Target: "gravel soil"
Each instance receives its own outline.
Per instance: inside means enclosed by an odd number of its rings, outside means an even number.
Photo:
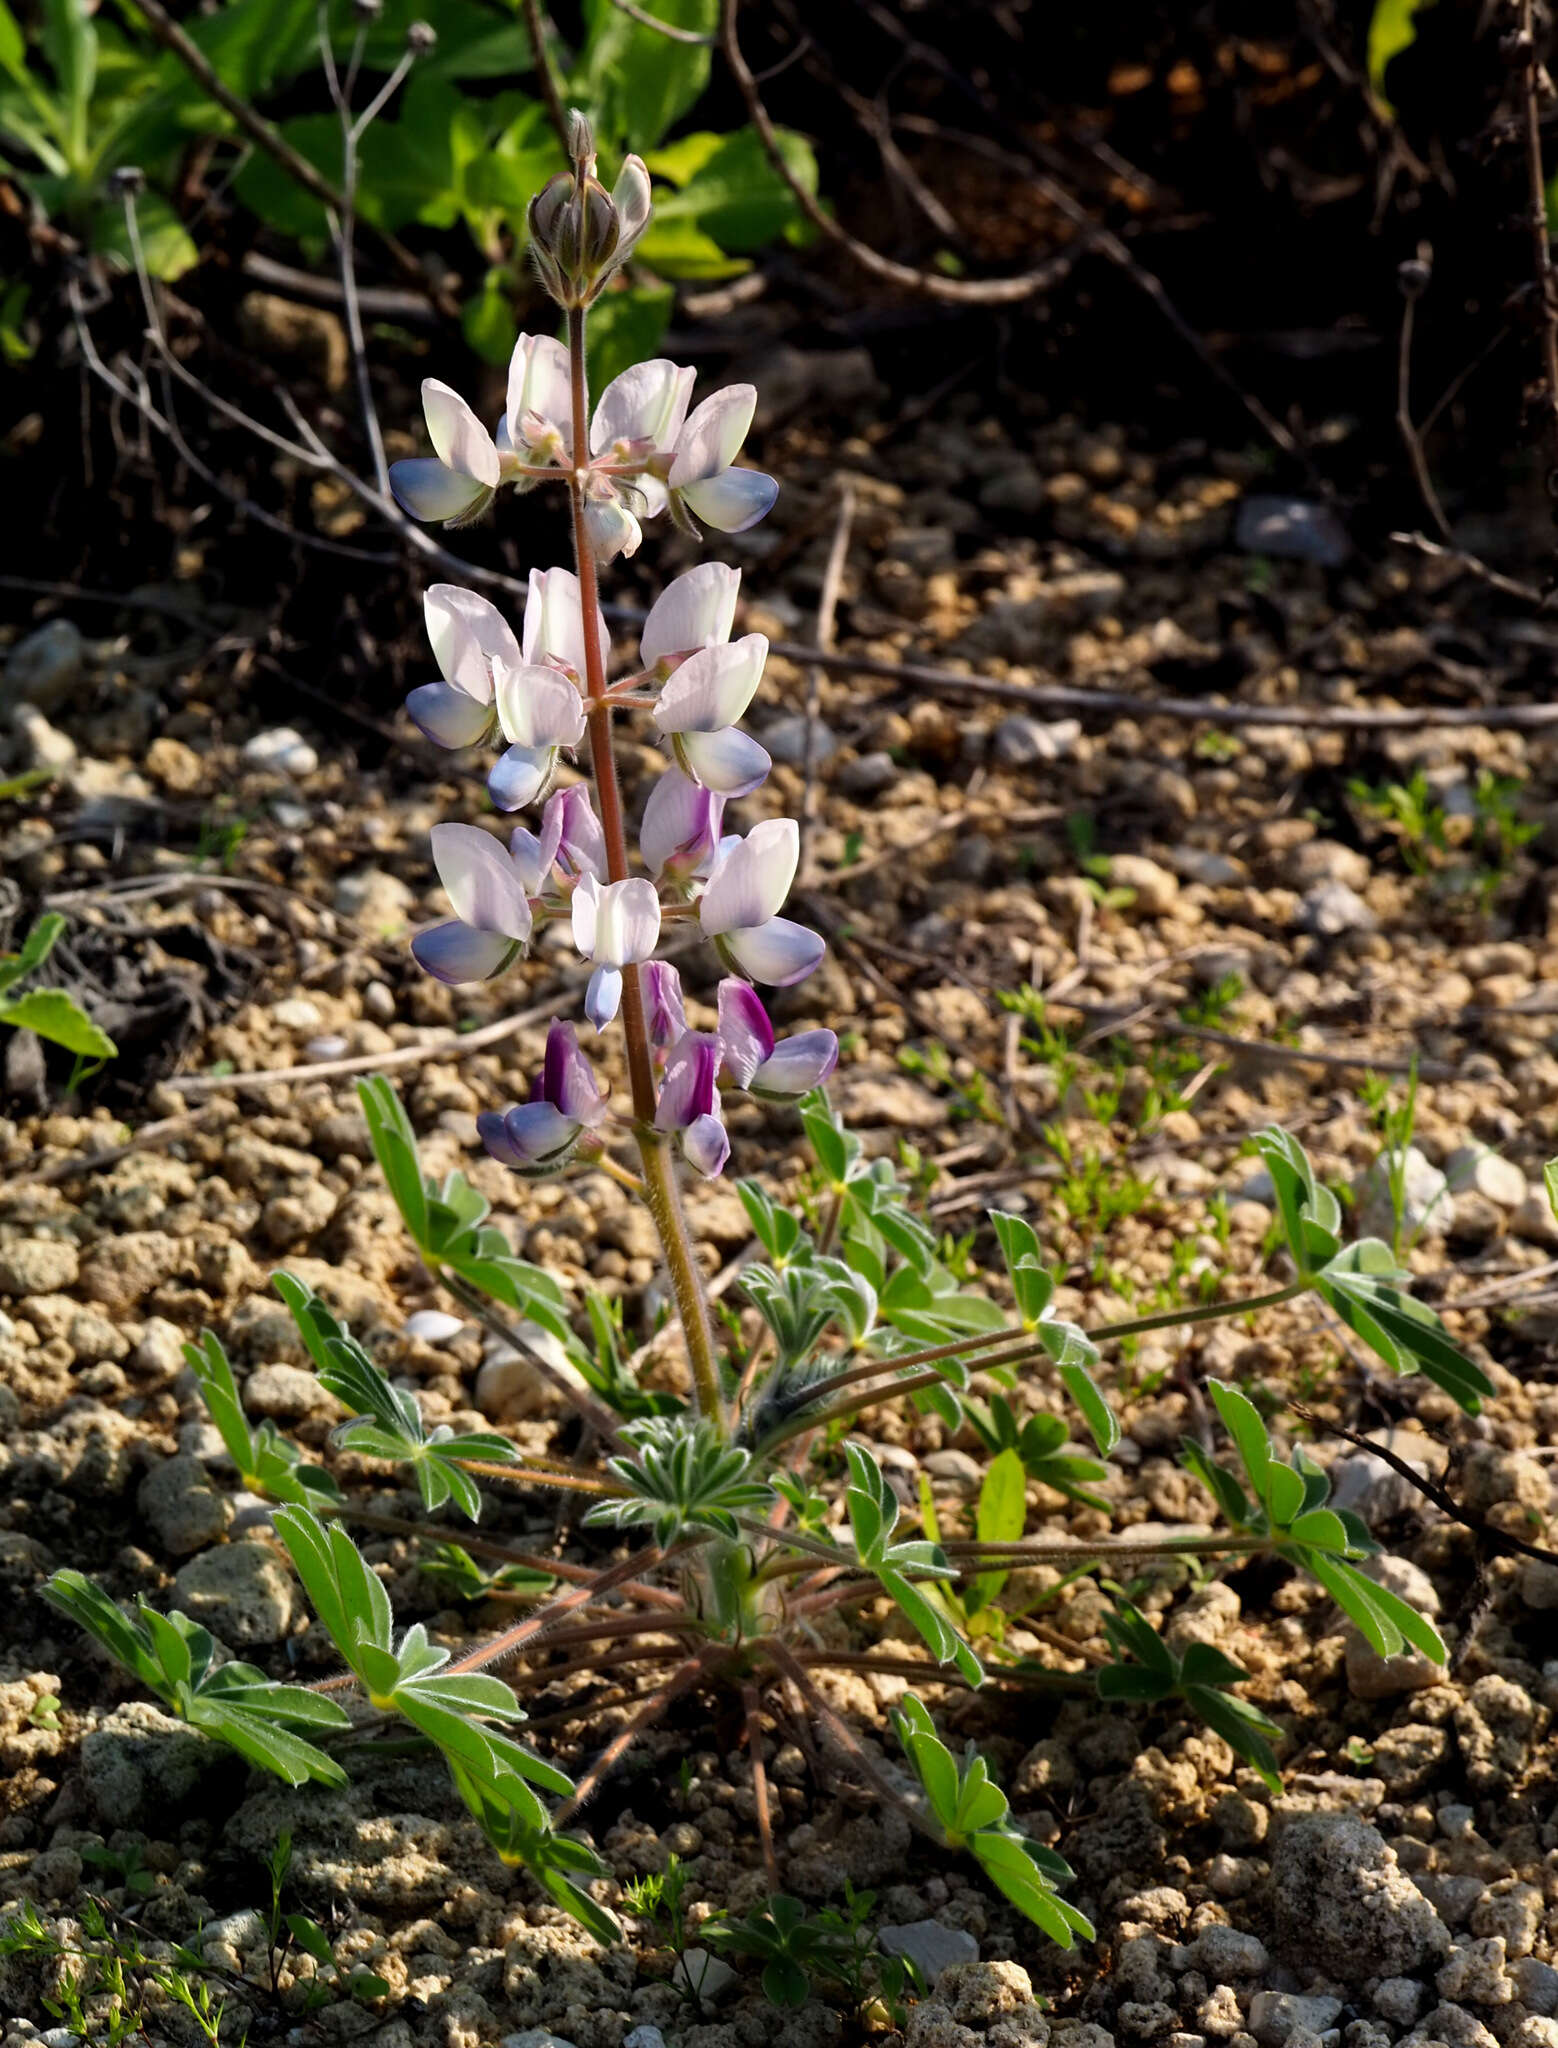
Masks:
[[[1558,736],[1412,723],[1388,734],[1086,714],[828,672],[773,656],[755,724],[777,767],[744,814],[806,817],[800,908],[832,941],[823,970],[776,1005],[784,1028],[831,1023],[845,1041],[833,1096],[873,1150],[912,1152],[935,1220],[989,1273],[988,1204],[1024,1209],[1067,1274],[1060,1310],[1084,1323],[1271,1287],[1272,1208],[1248,1140],[1276,1120],[1378,1221],[1381,1090],[1399,1107],[1420,1060],[1406,1198],[1407,1262],[1499,1390],[1477,1421],[1421,1380],[1392,1381],[1306,1310],[1156,1334],[1106,1359],[1125,1430],[1102,1513],[1032,1490],[1029,1534],[1204,1523],[1211,1507],[1172,1453],[1207,1424],[1208,1374],[1267,1389],[1390,1551],[1392,1583],[1438,1616],[1452,1666],[1373,1658],[1312,1583],[1261,1564],[1208,1579],[1165,1568],[1135,1589],[1175,1643],[1215,1641],[1252,1673],[1249,1695],[1282,1724],[1283,1797],[1273,1798],[1208,1729],[1161,1713],[991,1688],[973,1698],[923,1687],[951,1735],[978,1738],[1026,1826],[1068,1856],[1099,1941],[1062,1956],[977,1879],[856,1796],[825,1741],[773,1722],[771,1759],[784,1886],[810,1903],[869,1888],[873,1927],[937,1922],[946,1967],[906,2020],[912,2048],[1166,2044],[1168,2048],[1558,2048],[1557,1566],[1504,1553],[1483,1529],[1552,1541],[1558,1233],[1539,1183],[1558,1140]],[[269,685],[211,660],[217,638],[263,637],[263,621],[224,617],[174,571],[122,638],[84,614],[18,631],[3,685],[9,767],[53,777],[0,806],[0,869],[12,941],[45,902],[70,916],[63,969],[121,1037],[125,1058],[77,1099],[16,1040],[0,1152],[0,1901],[28,1901],[68,1939],[93,1898],[144,1941],[202,1946],[229,2007],[221,2038],[432,2048],[508,2043],[700,2048],[849,2042],[887,2023],[832,1990],[781,2016],[742,1971],[694,2012],[651,1925],[606,1952],[491,1856],[434,1763],[365,1750],[346,1793],[292,1793],[179,1734],[37,1597],[58,1565],[199,1617],[237,1654],[309,1678],[330,1668],[260,1504],[237,1493],[179,1349],[208,1325],[229,1346],[249,1407],[319,1453],[335,1418],[267,1281],[281,1263],[316,1285],[438,1421],[503,1428],[533,1451],[574,1441],[543,1389],[472,1326],[408,1325],[435,1297],[374,1168],[350,1076],[290,1070],[363,1057],[394,1073],[432,1169],[466,1166],[525,1257],[620,1299],[635,1342],[664,1303],[648,1222],[603,1176],[527,1185],[476,1153],[475,1116],[526,1091],[551,1009],[577,1006],[577,964],[550,942],[500,986],[448,991],[415,972],[405,934],[445,908],[426,851],[433,822],[481,815],[480,777],[420,742],[387,689],[367,732],[328,711],[280,727]],[[1311,507],[1277,553],[1245,524],[1262,465],[1240,449],[1130,444],[1124,434],[951,398],[884,432],[868,360],[792,355],[790,391],[753,453],[786,481],[772,522],[729,550],[745,569],[748,628],[808,643],[847,492],[837,645],[999,680],[1323,708],[1545,699],[1552,630],[1431,564],[1356,555]],[[631,1757],[586,1816],[619,1886],[680,1856],[698,1917],[764,1897],[749,1764],[731,1700],[692,1696]],[[689,1195],[700,1258],[733,1309],[748,1235],[734,1173],[790,1179],[805,1165],[794,1115],[748,1103],[733,1114],[733,1174]],[[302,2009],[309,1963],[268,1975],[263,1858],[290,1832],[288,1893],[389,1996]],[[1014,1640],[1054,1668],[1084,1674],[1106,1654],[1099,1593],[1032,1571],[1008,1590],[1042,1606]],[[877,1448],[958,1517],[977,1482],[977,1446],[906,1410],[872,1418]],[[399,1616],[462,1643],[513,1609],[450,1604],[413,1540],[367,1536]],[[626,1716],[611,1672],[536,1694],[537,1742],[569,1767],[585,1764]],[[0,1957],[0,2044],[60,2040],[48,1965]],[[579,1562],[608,1546],[511,1487],[491,1507],[496,1534]],[[896,1761],[885,1712],[905,1681],[835,1678],[831,1698],[864,1743]],[[1442,1513],[1334,1425],[1384,1441],[1465,1505],[1468,1523]],[[337,1456],[337,1475],[389,1513],[418,1514],[381,1468]],[[183,2048],[194,2024],[150,1995],[143,2037]],[[447,1037],[519,1011],[533,1021],[468,1051]],[[683,960],[694,1022],[713,996],[712,962]],[[623,752],[633,802],[659,758],[630,739]],[[1032,1380],[1019,1405],[1060,1411],[1055,1387]]]

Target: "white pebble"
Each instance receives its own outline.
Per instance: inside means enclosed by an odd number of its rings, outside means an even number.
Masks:
[[[329,1061],[345,1056],[348,1051],[348,1039],[338,1034],[326,1034],[309,1039],[303,1048],[306,1058],[312,1061]]]
[[[442,1344],[453,1338],[464,1326],[462,1319],[446,1311],[424,1309],[413,1313],[406,1321],[405,1328],[407,1336],[432,1344]]]
[[[314,749],[292,728],[283,727],[260,733],[251,738],[243,747],[243,758],[250,766],[272,769],[296,777],[308,776],[318,767],[318,757]]]

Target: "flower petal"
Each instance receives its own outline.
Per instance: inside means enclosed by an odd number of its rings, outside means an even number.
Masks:
[[[664,1131],[687,1129],[697,1118],[712,1113],[717,1103],[717,1079],[720,1061],[720,1042],[713,1034],[693,1031],[683,1034],[669,1054],[655,1115],[655,1128]]]
[[[696,481],[686,486],[680,494],[687,507],[707,526],[726,533],[744,532],[767,515],[777,497],[779,486],[775,479],[757,470],[732,467],[711,478]]]
[[[503,1164],[523,1171],[564,1153],[578,1136],[579,1124],[557,1111],[549,1102],[537,1101],[500,1112],[484,1112],[477,1117],[477,1130],[487,1151]]]
[[[502,933],[512,940],[528,941],[533,919],[520,874],[502,846],[484,828],[448,823],[433,826],[430,836],[434,864],[458,918],[479,931]]]
[[[712,858],[718,846],[724,799],[703,788],[675,766],[658,778],[647,801],[639,835],[640,851],[645,863],[657,877],[671,867],[691,873]]]
[[[419,686],[410,692],[404,702],[407,713],[426,737],[444,748],[462,748],[477,744],[484,739],[492,723],[493,716],[490,704],[482,702],[451,683],[440,681]]]
[[[402,459],[390,465],[389,474],[392,493],[400,507],[413,518],[424,523],[465,521],[476,514],[491,499],[491,488],[445,466],[442,462],[431,458]]]
[[[603,889],[594,874],[587,874],[574,889],[571,906],[572,937],[576,949],[583,958],[592,958],[594,954],[599,907]]]
[[[758,927],[729,932],[722,944],[739,969],[753,980],[768,986],[788,986],[803,980],[819,966],[826,950],[823,938],[809,929],[782,917],[774,917]]]
[[[760,685],[769,644],[765,636],[755,632],[727,645],[708,645],[691,654],[675,671],[663,687],[655,712],[656,723],[663,733],[714,732],[735,724],[746,712]]]
[[[775,1050],[774,1032],[765,1007],[750,984],[737,977],[727,977],[720,982],[717,994],[718,1014],[718,1036],[724,1069],[736,1086],[744,1089]]]
[[[590,447],[593,455],[605,454],[619,442],[646,442],[656,451],[670,452],[681,433],[695,376],[694,370],[680,367],[667,359],[652,359],[631,366],[605,386],[591,424]]]
[[[555,669],[531,664],[513,668],[499,664],[494,671],[494,693],[499,722],[509,743],[527,748],[575,745],[585,736],[585,714],[580,693],[574,683]]]
[[[737,384],[725,387],[701,403],[687,419],[676,441],[676,451],[667,481],[674,492],[699,479],[712,477],[730,466],[741,447],[752,422],[757,396],[755,385]]]
[[[577,1124],[594,1127],[604,1114],[605,1097],[598,1084],[593,1066],[581,1049],[573,1024],[555,1018],[549,1028],[542,1078],[540,1098]]]
[[[492,702],[492,666],[497,660],[516,666],[522,659],[515,633],[497,607],[473,591],[451,584],[434,584],[424,593],[424,615],[429,641],[442,676],[485,704]]]
[[[449,986],[484,981],[500,971],[519,949],[516,942],[502,934],[476,930],[456,919],[425,928],[413,936],[410,950],[422,969]]]
[[[571,441],[571,377],[567,347],[551,336],[520,334],[509,363],[505,417],[509,441],[516,452],[525,447],[528,439],[524,424],[527,413],[538,415],[557,429],[567,449]]]
[[[754,1095],[783,1099],[797,1097],[820,1085],[833,1071],[837,1063],[839,1048],[836,1034],[830,1030],[820,1029],[792,1035],[778,1043],[773,1053],[757,1070],[747,1085]]]
[[[762,821],[718,863],[700,903],[700,919],[705,935],[712,936],[761,925],[775,916],[788,894],[799,859],[799,829],[794,820],[783,818]]]
[[[559,858],[566,871],[575,876],[590,874],[599,879],[606,871],[606,850],[604,833],[592,807],[587,786],[580,782],[558,791],[549,799],[543,814],[543,842],[555,831],[554,858]]]
[[[591,552],[598,564],[608,564],[619,555],[629,558],[636,554],[642,541],[642,527],[620,496],[614,493],[606,498],[589,497],[585,505],[584,522]]]
[[[584,1001],[584,1011],[598,1033],[615,1017],[620,1006],[623,980],[619,967],[604,964],[596,967],[587,986]]]
[[[682,1151],[696,1171],[705,1178],[712,1179],[719,1176],[728,1160],[730,1152],[729,1136],[718,1114],[709,1113],[694,1120],[682,1135]]]
[[[461,396],[437,379],[425,379],[421,387],[426,425],[437,456],[445,466],[494,490],[500,481],[500,458],[493,438]]]
[[[660,935],[660,904],[654,885],[642,876],[608,884],[600,891],[595,916],[594,942],[591,951],[593,959],[618,966],[645,960],[652,955]]]
[[[664,961],[652,960],[645,966],[644,981],[646,1024],[652,1043],[663,1048],[675,1044],[688,1030],[679,974],[674,965]]]
[[[760,744],[735,726],[713,733],[696,732],[677,735],[673,743],[680,763],[698,783],[726,798],[735,799],[751,793],[766,779],[772,765],[770,756]]]
[[[579,585],[576,574],[561,567],[545,571],[531,570],[522,637],[523,661],[535,665],[547,660],[567,668],[582,681],[585,674],[585,653]],[[609,663],[610,647],[603,613],[597,612],[598,645],[603,665]]]
[[[654,603],[644,624],[640,645],[641,660],[646,668],[654,665],[660,658],[726,642],[732,629],[740,582],[739,569],[709,560],[673,580]]]
[[[496,808],[507,813],[523,808],[543,794],[555,768],[556,748],[549,746],[530,748],[515,745],[509,747],[497,760],[489,771],[487,781],[488,792]]]
[[[614,265],[623,262],[645,229],[651,215],[651,186],[649,172],[642,158],[630,152],[624,160],[611,196],[619,221],[619,237],[613,260]]]

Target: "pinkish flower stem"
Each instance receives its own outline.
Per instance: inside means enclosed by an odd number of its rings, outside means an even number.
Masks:
[[[639,965],[624,965],[621,1013],[626,1044],[635,1131],[647,1205],[660,1239],[684,1335],[699,1410],[724,1433],[728,1425],[704,1288],[683,1210],[674,1162],[666,1136],[655,1130],[656,1091]],[[586,528],[582,467],[588,456],[589,431],[585,308],[568,309],[574,467],[569,479],[588,697],[599,709],[589,718],[589,742],[610,881],[625,881],[630,874],[624,812],[612,740],[612,712],[598,627],[598,575]]]

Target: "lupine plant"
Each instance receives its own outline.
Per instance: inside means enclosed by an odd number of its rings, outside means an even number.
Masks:
[[[692,373],[662,360],[631,367],[590,403],[585,343],[590,309],[649,218],[649,178],[630,157],[611,194],[597,181],[588,131],[575,119],[572,165],[533,202],[531,225],[541,277],[565,314],[566,340],[520,336],[495,429],[441,383],[423,391],[433,456],[397,465],[394,489],[416,515],[455,523],[488,511],[504,492],[559,486],[571,512],[573,564],[533,570],[519,630],[482,597],[441,584],[425,596],[436,678],[411,692],[408,711],[429,738],[455,750],[495,745],[486,786],[498,810],[530,815],[503,839],[483,824],[436,825],[431,850],[454,914],[412,941],[420,965],[451,985],[499,977],[558,921],[588,966],[584,1019],[554,1019],[529,1099],[478,1119],[487,1153],[519,1175],[603,1171],[649,1210],[664,1255],[685,1369],[680,1393],[638,1384],[614,1313],[518,1258],[466,1175],[427,1176],[401,1102],[383,1079],[360,1091],[376,1159],[426,1268],[468,1312],[520,1351],[584,1425],[575,1457],[523,1455],[502,1434],[436,1430],[309,1287],[276,1277],[321,1380],[349,1411],[340,1447],[415,1479],[422,1516],[385,1514],[246,1417],[219,1342],[209,1332],[187,1356],[244,1484],[276,1501],[275,1528],[346,1671],[320,1692],[214,1662],[204,1634],[176,1615],[127,1618],[74,1574],[57,1574],[52,1596],[187,1720],[285,1777],[331,1779],[364,1724],[398,1721],[440,1755],[491,1844],[604,1941],[617,1935],[594,1849],[571,1827],[604,1779],[679,1700],[728,1686],[744,1713],[758,1836],[775,1903],[756,1921],[769,1955],[796,1961],[765,1768],[764,1720],[825,1735],[835,1766],[951,1852],[966,1852],[1016,1907],[1062,1947],[1090,1934],[1061,1856],[1027,1836],[977,1754],[955,1758],[932,1718],[945,1695],[987,1683],[1056,1688],[1198,1714],[1269,1781],[1284,1731],[1234,1690],[1246,1674],[1220,1651],[1172,1653],[1121,1584],[1175,1560],[1203,1571],[1260,1553],[1317,1581],[1378,1653],[1446,1654],[1432,1626],[1362,1569],[1375,1545],[1358,1517],[1329,1506],[1326,1474],[1300,1450],[1279,1458],[1259,1408],[1235,1387],[1210,1385],[1238,1470],[1188,1440],[1181,1455],[1222,1521],[1210,1534],[1049,1539],[1025,1534],[1038,1485],[1099,1513],[1120,1428],[1099,1374],[1102,1348],[1145,1333],[1305,1301],[1396,1374],[1423,1373],[1473,1413],[1492,1386],[1422,1305],[1382,1242],[1344,1243],[1342,1210],[1291,1136],[1262,1136],[1286,1264],[1270,1289],[1085,1329],[1063,1318],[1038,1230],[1022,1215],[992,1217],[1014,1315],[953,1271],[890,1159],[868,1158],[822,1092],[839,1047],[826,1029],[777,1038],[757,988],[800,983],[820,962],[822,941],[782,914],[797,868],[797,824],[769,814],[727,833],[726,807],[761,790],[769,758],[737,725],[761,683],[766,643],[738,628],[739,572],[707,560],[672,581],[647,613],[634,662],[613,652],[600,605],[599,573],[663,513],[688,535],[748,528],[770,508],[778,485],[736,461],[756,400],[744,385],[692,402]],[[754,1180],[738,1186],[760,1254],[740,1276],[761,1334],[714,1321],[682,1204],[683,1175],[719,1176],[731,1153],[721,1103],[741,1092],[792,1105],[817,1161],[790,1199]],[[436,1584],[531,1603],[524,1618],[456,1653],[395,1622],[384,1587],[347,1531],[349,1524],[427,1541]],[[928,1489],[906,1510],[868,1438],[873,1412],[902,1401],[993,1454],[970,1535],[944,1533]],[[1012,1573],[1037,1564],[1114,1589],[1113,1658],[1089,1675],[1024,1656],[1003,1599]],[[626,1718],[575,1783],[513,1736],[525,1700],[564,1674],[609,1671],[627,1688]],[[612,1554],[598,1567],[528,1554],[433,1517],[481,1515],[484,1477],[564,1491]],[[910,1679],[895,1728],[913,1776],[844,1722],[818,1678],[832,1668]],[[631,834],[613,729],[645,718],[667,756]],[[687,994],[661,943],[669,930],[707,943],[718,965]],[[594,787],[559,777],[573,754],[588,759]],[[1069,1443],[1068,1400],[1093,1444],[1086,1454]]]

